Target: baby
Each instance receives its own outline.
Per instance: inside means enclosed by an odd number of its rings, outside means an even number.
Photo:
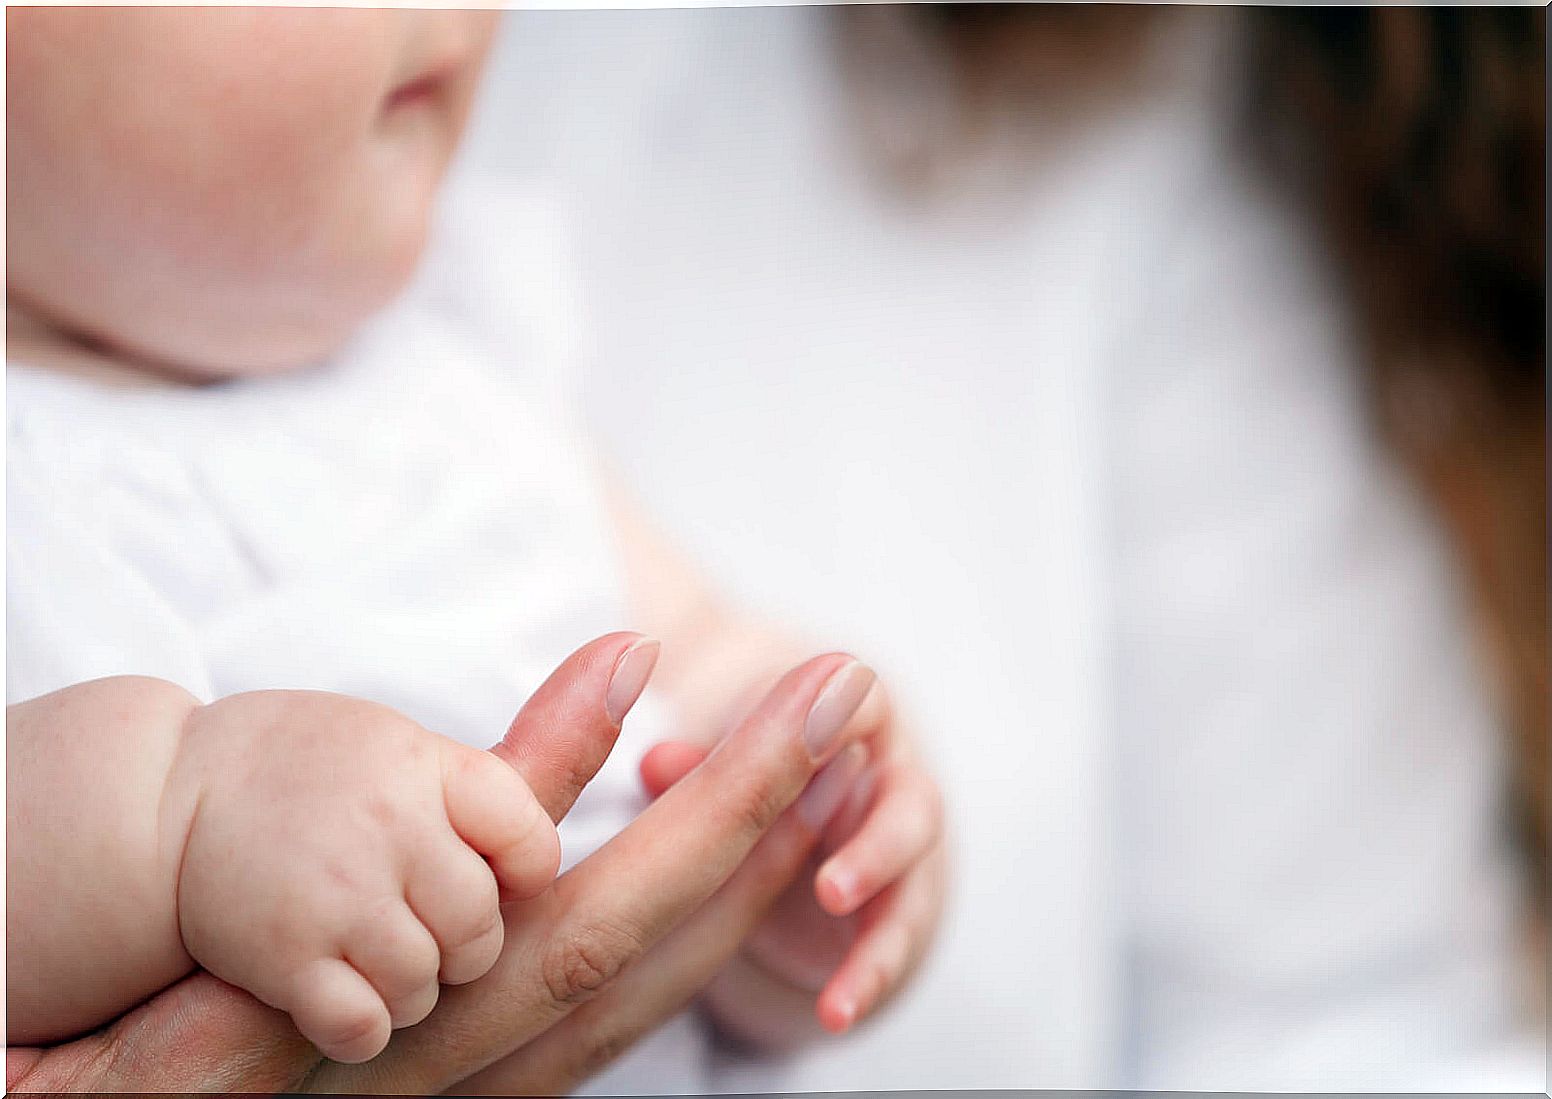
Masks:
[[[458,272],[453,295],[428,276],[411,285],[494,24],[491,13],[304,9],[79,9],[17,9],[7,13],[8,451],[8,1042],[53,1043],[102,1024],[199,965],[290,1014],[301,1032],[336,1060],[365,1060],[434,1007],[440,987],[486,973],[503,947],[499,905],[544,892],[562,863],[557,831],[519,776],[485,747],[560,655],[634,609],[665,642],[657,681],[677,710],[681,737],[642,762],[648,791],[711,744],[746,700],[801,655],[773,633],[725,612],[678,557],[602,488],[564,403],[564,341],[554,339],[555,262],[543,224],[518,199],[442,223],[429,270]],[[942,904],[943,858],[936,788],[865,667],[852,661],[833,676],[826,713],[866,722],[868,769],[833,816],[813,880],[798,883],[705,1001],[715,1022],[741,1039],[771,1043],[802,1032],[777,988],[814,996],[824,1025],[843,1031],[898,989],[925,951]],[[568,820],[568,847],[593,848],[630,819],[640,795],[605,769]],[[659,645],[641,638],[619,654],[606,705],[615,723],[633,708],[658,660]]]
[[[495,755],[437,736],[382,706],[319,692],[268,691],[237,694],[208,706],[158,679],[104,678],[17,705],[9,716],[10,826],[8,1041],[36,1045],[67,1038],[115,1017],[199,965],[291,1015],[300,1032],[336,1061],[361,1061],[381,1052],[393,1027],[424,1019],[438,999],[438,982],[465,983],[487,972],[503,946],[498,898],[531,898],[549,885],[561,861],[557,832],[521,778]]]

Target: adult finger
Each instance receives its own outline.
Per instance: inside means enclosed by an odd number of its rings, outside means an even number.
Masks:
[[[700,996],[700,1001],[714,1018],[719,1037],[758,1054],[779,1054],[794,1050],[825,1034],[814,1013],[815,992],[786,981],[741,953],[736,953],[716,975]]]
[[[45,1049],[7,1049],[6,1090],[28,1092],[295,1092],[322,1074],[323,1055],[296,1030],[289,1017],[201,970],[97,1032],[76,1041]],[[651,659],[622,660],[629,650],[656,652],[639,634],[617,633],[595,640],[568,657],[524,707],[494,752],[522,774],[553,820],[559,820],[607,757],[618,733],[619,720],[635,701],[631,688],[650,674]]]
[[[648,796],[655,799],[687,774],[709,754],[710,749],[682,741],[671,740],[658,743],[645,753],[639,765],[639,774]]]
[[[659,643],[632,632],[619,632],[594,640],[567,657],[523,706],[501,741],[489,750],[518,771],[553,821],[558,822],[569,810],[583,787],[593,778],[612,749],[623,720],[644,689],[657,660]]]
[[[645,753],[639,765],[639,773],[643,786],[650,797],[656,798],[687,774],[709,753],[712,747],[686,740],[668,740],[657,743]],[[871,736],[886,727],[892,716],[891,705],[883,685],[875,684],[846,724],[840,740],[845,741]]]
[[[843,1033],[884,1003],[918,964],[932,939],[941,911],[942,877],[946,872],[946,851],[941,842],[916,870],[882,892],[861,911],[862,921],[855,943],[818,998],[816,1009],[821,1022],[832,1032]]]
[[[322,1060],[322,1054],[298,1032],[287,1015],[200,970],[104,1028],[79,1040],[42,1050],[7,1050],[6,1088],[12,1092],[103,1092],[178,1093],[213,1092],[289,1092],[297,1089]]]
[[[607,1065],[647,1033],[688,1004],[733,958],[752,929],[763,919],[776,899],[801,873],[829,818],[839,807],[865,756],[848,751],[831,762],[810,786],[799,803],[786,811],[716,894],[595,997],[509,1057],[457,1085],[458,1094],[563,1095]],[[813,1003],[811,993],[805,995],[805,1005]]]
[[[872,686],[872,672],[844,653],[813,658],[786,675],[759,706],[697,769],[647,808],[631,825],[558,880],[554,889],[535,900],[506,909],[508,947],[491,972],[476,982],[446,991],[437,1010],[418,1027],[398,1032],[382,1055],[363,1066],[326,1065],[308,1083],[309,1088],[332,1091],[439,1090],[475,1072],[538,1036],[616,979],[621,972],[726,883],[815,772],[841,748],[841,732]],[[808,847],[788,838],[800,861]],[[814,830],[799,824],[805,838]]]
[[[815,893],[823,908],[833,916],[848,916],[909,870],[940,838],[943,819],[942,798],[935,784],[922,769],[908,764],[890,764],[881,768],[874,802],[856,833],[820,867],[815,879]]]
[[[745,939],[742,953],[753,963],[772,972],[777,977],[809,993],[810,1005],[847,954],[856,937],[857,916],[836,918],[823,911],[815,898],[812,886],[812,869],[819,860],[811,857],[792,886],[778,898],[766,919]]]
[[[676,739],[659,742],[646,752],[639,764],[639,772],[644,788],[650,797],[656,798],[691,770],[716,744]],[[888,693],[882,684],[875,682],[846,723],[838,739],[843,743],[862,738],[870,738],[891,726],[892,708]],[[888,744],[883,746],[894,753],[896,745]]]

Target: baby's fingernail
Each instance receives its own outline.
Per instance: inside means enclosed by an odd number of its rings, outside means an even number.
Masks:
[[[876,678],[872,670],[860,662],[853,660],[832,675],[817,697],[808,714],[804,730],[805,741],[811,758],[816,760],[823,757],[847,722],[859,708]]]
[[[622,722],[641,695],[656,664],[660,650],[659,642],[643,637],[632,645],[618,658],[606,692],[605,707],[609,719],[616,724]]]
[[[799,798],[796,807],[798,815],[809,829],[816,833],[822,830],[843,804],[866,760],[866,754],[861,744],[854,743],[846,748],[814,777]]]

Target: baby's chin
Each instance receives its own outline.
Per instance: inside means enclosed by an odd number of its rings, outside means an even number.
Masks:
[[[282,375],[302,371],[323,363],[342,347],[360,326],[358,322],[331,329],[292,333],[278,339],[274,329],[261,333],[234,332],[209,338],[191,339],[186,331],[164,341],[135,341],[106,338],[88,338],[99,353],[124,370],[186,385],[204,385],[239,379]]]
[[[383,267],[344,297],[335,299],[327,309],[315,309],[302,316],[255,312],[249,316],[222,318],[230,323],[213,323],[210,315],[169,322],[162,331],[148,331],[135,338],[102,340],[118,357],[148,372],[191,384],[205,384],[242,378],[273,376],[306,370],[330,359],[375,315],[392,304],[412,276],[416,263],[408,261]],[[421,250],[416,246],[413,258],[418,259]]]

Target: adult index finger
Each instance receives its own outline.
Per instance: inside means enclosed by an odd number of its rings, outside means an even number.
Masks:
[[[780,814],[797,798],[815,772],[842,747],[840,733],[872,687],[872,672],[844,653],[813,658],[786,675],[758,707],[698,768],[647,808],[630,826],[558,880],[554,889],[534,901],[507,907],[506,949],[490,973],[469,985],[446,989],[437,1010],[418,1026],[398,1032],[384,1053],[364,1065],[327,1065],[308,1082],[315,1090],[432,1092],[450,1086],[527,1043],[594,995],[725,883]]]

